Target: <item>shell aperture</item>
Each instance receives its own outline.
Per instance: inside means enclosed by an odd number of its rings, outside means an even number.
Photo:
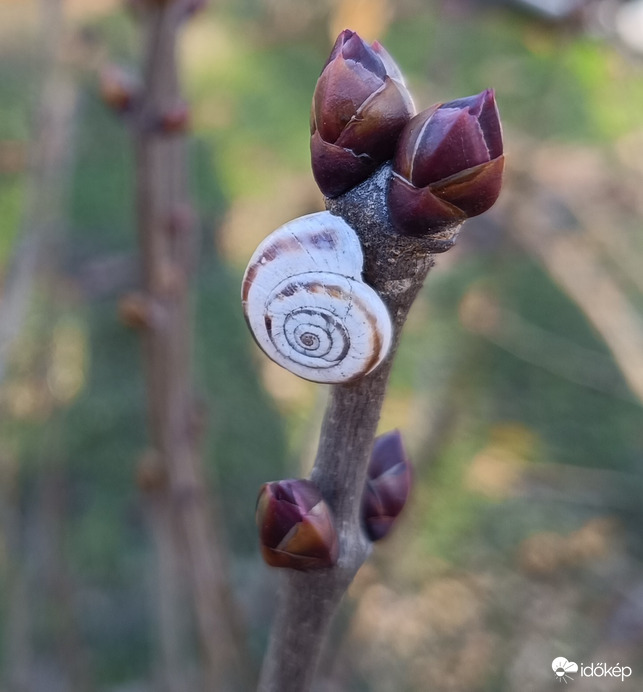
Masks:
[[[392,327],[387,308],[375,291],[362,280],[363,254],[357,235],[344,220],[327,212],[320,212],[295,219],[276,230],[261,243],[251,258],[243,279],[242,298],[244,314],[255,339],[260,347],[272,360],[300,377],[321,383],[341,383],[357,379],[371,372],[387,355],[392,339]]]

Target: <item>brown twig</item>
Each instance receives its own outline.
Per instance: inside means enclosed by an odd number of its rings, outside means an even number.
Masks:
[[[147,33],[144,63],[143,88],[134,120],[136,157],[138,225],[143,267],[143,289],[149,317],[142,329],[150,437],[166,481],[153,485],[151,493],[160,530],[164,531],[166,544],[176,546],[177,532],[183,549],[177,559],[184,557],[192,595],[199,639],[205,662],[206,681],[202,689],[222,691],[236,688],[248,667],[242,663],[239,619],[229,588],[222,536],[215,521],[212,498],[206,490],[200,436],[195,422],[198,417],[191,381],[191,318],[189,285],[191,236],[186,219],[186,162],[185,139],[182,133],[158,127],[164,114],[176,112],[177,105],[182,103],[176,57],[178,32],[188,4],[183,0],[163,3],[148,3],[141,19]]]
[[[434,261],[434,253],[444,251],[453,245],[459,226],[428,237],[410,238],[397,235],[390,226],[385,199],[391,171],[387,164],[376,175],[339,198],[326,201],[329,211],[344,218],[355,230],[360,238],[365,257],[364,278],[379,294],[388,307],[394,326],[394,345],[385,360],[373,373],[354,383],[334,386],[322,426],[319,449],[311,476],[333,511],[340,544],[340,558],[334,567],[314,572],[296,572],[289,570],[282,577],[276,617],[262,671],[259,692],[305,692],[310,689],[326,632],[334,614],[348,586],[370,552],[370,545],[361,528],[359,513],[367,466],[400,334],[410,309]]]

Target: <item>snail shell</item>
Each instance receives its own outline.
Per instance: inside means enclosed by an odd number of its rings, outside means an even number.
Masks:
[[[366,375],[379,365],[389,351],[392,338],[392,323],[386,307],[375,291],[361,279],[364,259],[360,243],[354,231],[343,219],[328,212],[320,212],[295,219],[277,229],[262,242],[253,255],[245,272],[242,288],[242,303],[246,319],[257,343],[272,360],[302,378],[323,383],[344,383]]]

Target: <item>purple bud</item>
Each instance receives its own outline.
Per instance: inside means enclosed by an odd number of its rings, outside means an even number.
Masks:
[[[316,486],[309,480],[297,479],[265,483],[260,490],[257,502],[256,521],[259,531],[262,556],[269,565],[276,567],[286,567],[303,571],[332,566],[336,562],[338,554],[338,540],[330,510]]]
[[[500,192],[504,162],[501,126],[493,90],[489,89],[477,95],[433,106],[414,117],[406,126],[399,140],[393,165],[393,175],[389,192],[389,203],[392,219],[398,231],[405,235],[428,235],[482,213],[494,204]]]
[[[404,507],[409,495],[411,484],[411,466],[404,448],[400,432],[396,429],[375,439],[367,474],[367,479],[362,501],[362,519],[365,530],[371,541],[377,541],[386,536]]]
[[[413,104],[398,67],[378,42],[369,47],[354,31],[346,30],[339,35],[315,88],[311,113],[311,152],[313,175],[322,192],[329,197],[337,196],[363,181],[373,173],[378,166],[393,156],[395,145],[402,129],[414,113]]]

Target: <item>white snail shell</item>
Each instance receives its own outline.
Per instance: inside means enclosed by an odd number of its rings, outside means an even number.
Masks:
[[[298,218],[285,224],[269,235],[259,246],[250,260],[242,283],[242,301],[245,317],[258,344],[273,361],[302,378],[323,383],[343,383],[362,377],[377,367],[389,351],[392,338],[392,324],[387,308],[375,291],[361,279],[364,257],[356,232],[342,219],[327,212],[321,212]]]

